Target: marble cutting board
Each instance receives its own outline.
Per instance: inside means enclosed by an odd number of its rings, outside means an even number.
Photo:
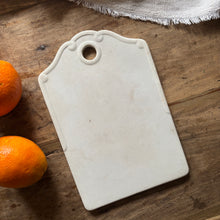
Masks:
[[[164,94],[148,47],[145,41],[140,39],[129,39],[112,32],[105,30],[101,31],[85,31],[76,35],[69,41],[62,45],[51,65],[39,75],[39,83],[45,100],[60,140],[71,171],[86,210],[92,210],[134,194],[173,180],[181,177],[187,174],[189,170]],[[92,47],[96,52],[95,58],[90,60],[83,56],[83,51],[88,47]]]

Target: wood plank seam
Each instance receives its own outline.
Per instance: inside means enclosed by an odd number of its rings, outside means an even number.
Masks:
[[[174,106],[172,105],[180,104],[185,102],[190,101],[197,98],[208,95],[212,93],[214,93],[220,91],[220,87],[216,88],[210,89],[207,91],[205,91],[200,94],[187,97],[183,99],[178,100],[167,104],[170,106]]]
[[[45,3],[43,2],[37,2],[39,3],[35,3],[31,5],[27,6],[21,7],[17,9],[12,10],[4,13],[0,14],[0,18],[2,16],[5,16],[16,12],[20,12],[24,10],[29,9],[40,4]],[[46,2],[47,0],[44,1]]]

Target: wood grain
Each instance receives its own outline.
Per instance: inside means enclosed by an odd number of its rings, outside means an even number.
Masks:
[[[219,220],[220,218],[220,216],[215,216],[217,217],[213,217],[206,220]]]
[[[147,22],[134,21],[126,18],[115,18],[104,15],[63,0],[34,0],[24,1],[12,0],[8,1],[4,0],[0,4],[0,59],[10,61],[18,71],[22,78],[23,92],[22,98],[18,106],[9,114],[0,118],[0,136],[9,135],[20,135],[32,139],[41,147],[47,156],[49,168],[46,174],[40,182],[28,188],[19,190],[0,188],[0,220],[30,219],[34,220],[41,219],[73,219],[78,220],[91,219],[117,219],[121,220],[160,219],[201,219],[214,218],[220,214],[220,91],[220,24],[219,20],[188,26],[181,25],[165,27]],[[177,129],[190,167],[190,174],[184,178],[155,188],[107,206],[93,212],[86,211],[83,206],[50,117],[37,82],[37,77],[52,61],[59,47],[77,33],[89,29],[97,30],[106,29],[116,32],[124,36],[145,39],[150,47],[172,114]]]
[[[22,9],[30,7],[34,5],[36,5],[41,2],[45,1],[47,0],[24,0],[20,1],[16,0],[1,0],[0,5],[0,15],[5,14],[9,12],[17,11]]]

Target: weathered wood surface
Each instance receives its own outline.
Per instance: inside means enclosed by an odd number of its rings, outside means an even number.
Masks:
[[[62,0],[31,0],[27,1],[11,0],[0,0],[0,59],[7,60],[11,62],[21,75],[24,89],[22,99],[16,109],[6,116],[0,118],[0,136],[7,135],[20,135],[31,139],[41,146],[48,158],[49,168],[46,174],[40,182],[31,187],[19,190],[0,188],[0,220],[55,219],[72,219],[76,220],[89,219],[137,219],[217,219],[220,214],[220,22],[217,20],[190,26],[178,25],[169,28],[147,22],[134,21],[126,18],[115,18],[107,16]],[[190,168],[190,174],[186,177],[117,202],[93,212],[89,212],[84,209],[52,123],[37,82],[37,77],[51,62],[62,43],[68,40],[77,33],[88,29],[98,30],[103,29],[111,30],[125,36],[146,39],[150,48],[178,131]]]

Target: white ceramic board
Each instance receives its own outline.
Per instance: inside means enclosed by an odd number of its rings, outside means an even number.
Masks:
[[[149,50],[145,41],[140,39],[129,39],[109,31],[85,31],[78,34],[62,45],[52,63],[39,77],[39,83],[63,148],[72,173],[86,210],[92,210],[120,199],[181,177],[188,173],[188,167],[161,85]],[[96,51],[96,57],[92,60],[88,60],[83,57],[82,50],[88,46],[93,46]]]

